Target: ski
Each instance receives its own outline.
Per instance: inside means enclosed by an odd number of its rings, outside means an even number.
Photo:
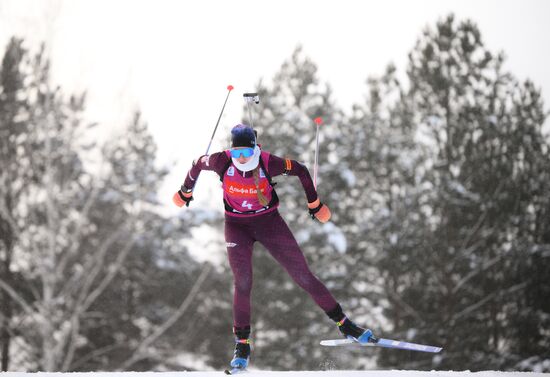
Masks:
[[[319,343],[324,346],[342,346],[355,347],[353,346],[362,347],[378,347],[399,349],[423,352],[436,353],[440,352],[442,349],[442,347],[412,343],[398,340],[379,338],[377,342],[361,343],[351,339],[339,339],[323,340]]]

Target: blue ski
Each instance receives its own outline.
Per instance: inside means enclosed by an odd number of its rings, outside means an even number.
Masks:
[[[370,342],[361,344],[354,340],[350,339],[343,339],[323,340],[319,343],[324,346],[339,346],[378,347],[390,348],[407,350],[423,352],[436,353],[440,352],[443,349],[440,347],[413,343],[397,340],[387,339],[383,338],[379,338],[376,343]]]

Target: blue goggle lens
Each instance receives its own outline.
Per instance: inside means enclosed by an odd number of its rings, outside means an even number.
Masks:
[[[233,158],[239,158],[241,155],[246,158],[251,157],[254,153],[254,149],[252,148],[243,148],[239,149],[231,149],[230,151],[232,159]]]

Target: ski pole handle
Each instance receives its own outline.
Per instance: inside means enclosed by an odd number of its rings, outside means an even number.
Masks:
[[[247,105],[248,112],[249,116],[250,125],[253,129],[254,128],[253,119],[251,108],[251,103],[254,102],[255,104],[259,104],[260,100],[258,93],[254,92],[255,93],[245,93],[244,92],[243,97]]]

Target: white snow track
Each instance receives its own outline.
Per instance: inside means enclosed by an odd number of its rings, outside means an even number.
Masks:
[[[548,377],[549,374],[529,372],[511,372],[489,371],[476,372],[464,371],[404,371],[394,370],[388,371],[384,370],[358,371],[346,371],[342,370],[334,371],[291,371],[285,372],[252,370],[246,373],[238,374],[244,377]],[[221,377],[225,376],[223,370],[218,371],[192,372],[100,372],[78,373],[47,373],[41,372],[37,373],[7,372],[0,373],[0,377]]]

